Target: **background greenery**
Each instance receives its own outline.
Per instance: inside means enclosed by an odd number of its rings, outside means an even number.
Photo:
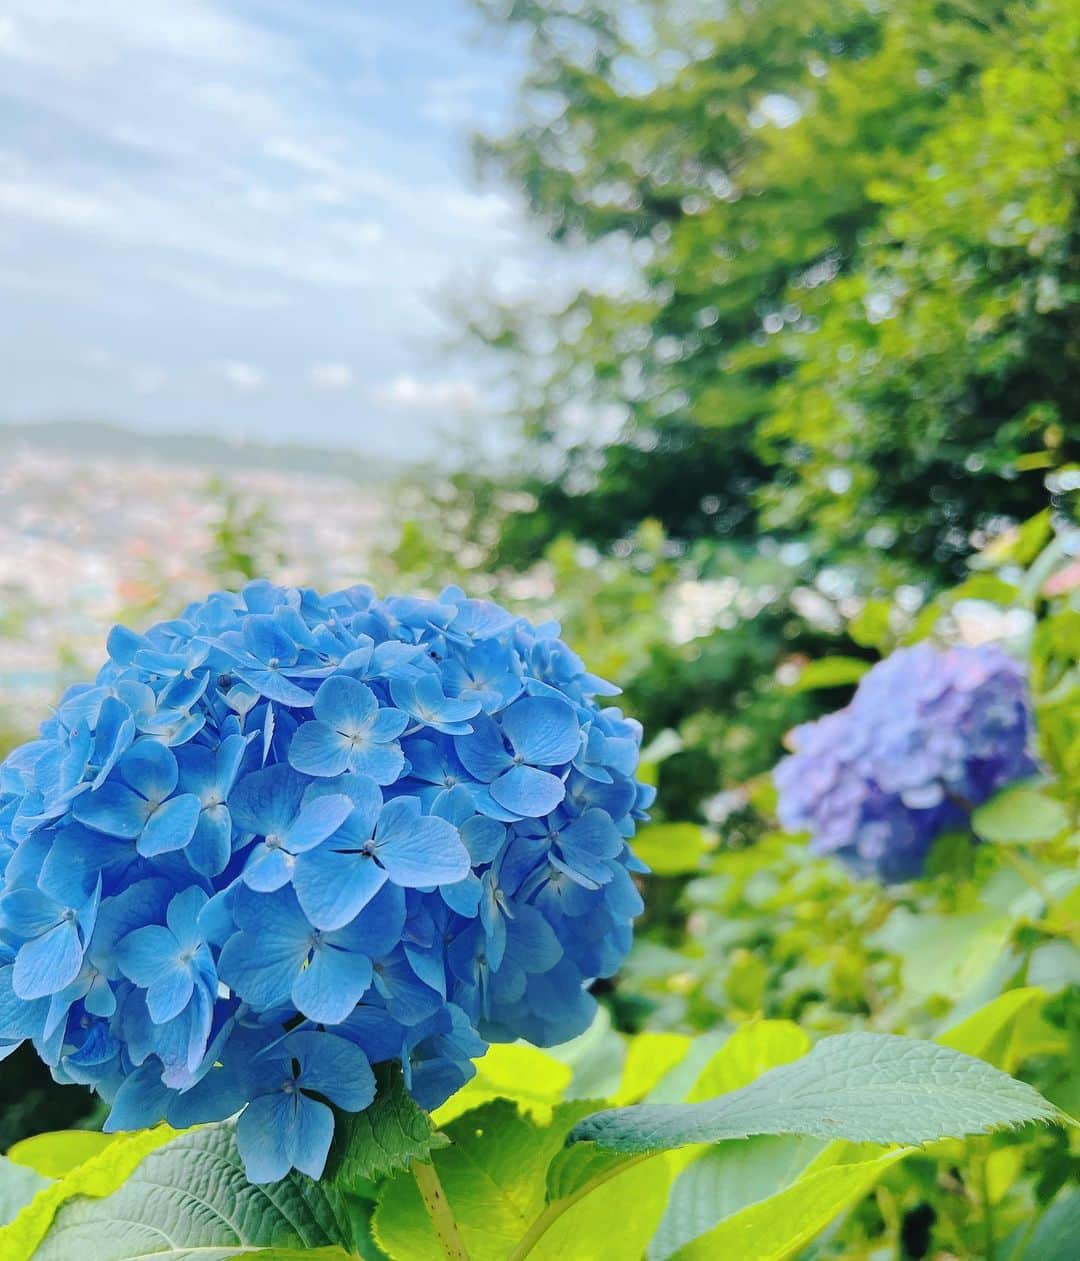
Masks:
[[[480,168],[525,198],[538,224],[566,249],[600,259],[597,286],[516,307],[473,292],[461,306],[462,327],[505,384],[512,458],[498,468],[414,476],[396,492],[399,538],[373,561],[377,586],[431,590],[454,580],[536,617],[555,616],[594,671],[616,679],[649,737],[644,770],[659,786],[658,810],[639,847],[654,869],[634,955],[606,995],[607,1031],[568,1053],[584,1091],[628,1101],[647,1093],[590,1077],[591,1065],[640,1053],[675,1071],[674,1048],[754,1018],[795,1022],[811,1035],[863,1028],[933,1037],[1004,995],[1018,996],[976,1052],[1033,1083],[1065,1111],[1080,1114],[1080,918],[1080,524],[1080,10],[1072,1],[776,0],[705,6],[662,0],[481,0],[489,27],[527,39],[530,54],[513,130],[475,142]],[[983,845],[947,838],[922,881],[888,890],[854,880],[777,829],[768,774],[792,725],[844,703],[863,668],[898,645],[929,637],[944,643],[993,637],[1029,661],[1045,780],[977,821]],[[887,1170],[802,1257],[1020,1257],[1023,1230],[1060,1205],[1080,1170],[1076,1136],[1050,1129],[938,1146]],[[94,1114],[80,1091],[54,1091],[23,1052],[4,1064],[4,1141]],[[239,503],[222,491],[213,568],[229,584],[279,564],[272,510]],[[1080,1237],[1075,1224],[1061,1233],[1063,1258]]]

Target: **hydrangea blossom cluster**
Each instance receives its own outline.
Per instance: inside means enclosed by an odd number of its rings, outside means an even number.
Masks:
[[[166,1119],[177,1127],[241,1114],[237,1139],[251,1180],[273,1182],[293,1167],[318,1177],[332,1139],[333,1110],[362,1111],[375,1095],[372,1065],[398,1060],[420,1105],[434,1108],[467,1080],[489,1041],[561,1042],[588,1027],[595,1006],[586,986],[620,965],[642,904],[630,873],[645,871],[627,845],[654,792],[635,781],[641,727],[598,699],[618,690],[590,674],[550,624],[535,627],[498,606],[447,588],[437,599],[378,598],[365,586],[327,595],[255,582],[239,594],[218,593],[142,635],[115,627],[96,683],[70,688],[37,740],[14,751],[0,769],[0,1057],[29,1037],[58,1080],[92,1084],[112,1105],[107,1129],[130,1129]]]
[[[989,645],[939,650],[925,643],[897,651],[865,674],[849,707],[792,731],[793,752],[775,770],[781,823],[792,831],[810,831],[813,852],[835,854],[854,871],[890,882],[913,878],[921,872],[933,841],[945,832],[967,828],[971,810],[1006,785],[1037,770],[1031,753],[1032,721],[1023,669],[999,648]]]

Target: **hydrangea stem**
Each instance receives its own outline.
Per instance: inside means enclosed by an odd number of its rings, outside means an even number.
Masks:
[[[437,1172],[432,1164],[414,1160],[412,1164],[412,1171],[426,1210],[442,1250],[448,1261],[469,1261],[469,1257]]]

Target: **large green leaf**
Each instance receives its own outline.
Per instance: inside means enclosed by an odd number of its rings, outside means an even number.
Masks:
[[[528,1254],[529,1261],[582,1261],[586,1258],[636,1258],[642,1255],[662,1216],[670,1182],[670,1173],[666,1157],[660,1156],[629,1165],[570,1206],[551,1223]]]
[[[891,1035],[855,1033],[823,1039],[806,1057],[767,1072],[749,1086],[703,1103],[662,1105],[648,1104],[597,1113],[574,1128],[570,1141],[590,1140],[617,1151],[640,1152],[761,1134],[800,1134],[881,1143],[919,1144],[941,1137],[957,1137],[1059,1116],[1056,1109],[1029,1086],[1011,1078],[982,1061],[931,1043]]]
[[[121,1138],[121,1134],[105,1134],[98,1131],[80,1130],[45,1132],[23,1140],[13,1145],[8,1152],[8,1158],[16,1163],[30,1168],[47,1178],[55,1179],[65,1176],[78,1166],[95,1157]]]
[[[686,1058],[692,1046],[692,1040],[688,1036],[676,1033],[646,1031],[630,1039],[621,1080],[612,1100],[617,1106],[637,1102],[648,1094],[672,1069]]]
[[[811,1045],[808,1035],[795,1022],[784,1020],[757,1020],[740,1025],[708,1062],[686,1097],[688,1102],[696,1102],[733,1091],[749,1084],[767,1071],[806,1055]]]
[[[8,1223],[35,1197],[37,1193],[48,1185],[48,1180],[29,1168],[14,1163],[4,1157],[0,1157],[0,1225]]]
[[[433,1153],[433,1162],[472,1261],[502,1261],[545,1206],[547,1166],[563,1145],[569,1128],[596,1106],[585,1103],[565,1104],[556,1109],[551,1125],[542,1127],[521,1113],[510,1101],[491,1102],[455,1120],[446,1129],[452,1144]],[[443,1256],[412,1176],[398,1173],[383,1189],[373,1222],[373,1234],[378,1245],[397,1261],[442,1261]]]
[[[76,1197],[107,1197],[118,1188],[147,1155],[176,1138],[177,1132],[164,1125],[151,1129],[120,1135],[97,1154],[72,1169],[65,1177],[48,1185],[7,1225],[0,1229],[0,1256],[5,1261],[39,1261],[46,1253],[37,1249],[57,1213],[66,1202]]]
[[[553,1107],[562,1101],[573,1075],[571,1067],[539,1049],[523,1044],[494,1044],[476,1063],[477,1075],[432,1114],[435,1125],[442,1126],[467,1112],[497,1098],[511,1099],[524,1111],[542,1121],[550,1118]]]
[[[1007,991],[935,1037],[939,1044],[986,1060],[1010,1073],[1023,1056],[1024,1042],[1017,1036],[1027,1020],[1037,1017],[1046,999],[1044,991],[1034,985]]]
[[[748,1206],[768,1198],[792,1184],[823,1148],[823,1140],[804,1136],[761,1136],[721,1143],[709,1148],[680,1173],[673,1184],[661,1222],[648,1247],[648,1261],[660,1261]]]
[[[1014,1254],[1018,1261],[1074,1261],[1080,1251],[1080,1190],[1072,1189],[1062,1192],[1047,1210],[1024,1243],[1023,1250]]]
[[[312,1249],[304,1248],[245,1248],[240,1252],[232,1254],[226,1261],[242,1261],[246,1258],[254,1258],[254,1261],[355,1261],[355,1254],[348,1252],[341,1246],[330,1246]],[[201,1249],[188,1253],[193,1261],[202,1261],[204,1253]]]
[[[722,1257],[752,1258],[756,1261],[780,1261],[811,1240],[838,1214],[861,1198],[892,1164],[908,1154],[903,1148],[878,1155],[875,1159],[831,1167],[809,1174],[778,1194],[743,1209],[672,1254],[671,1261],[714,1261]]]
[[[650,824],[639,832],[634,841],[634,852],[658,875],[679,875],[696,871],[708,846],[706,834],[700,825],[688,822]]]
[[[793,687],[794,691],[807,691],[851,685],[857,683],[870,668],[872,663],[857,658],[837,655],[809,662],[803,669]]]
[[[1068,827],[1069,821],[1065,806],[1058,800],[1036,789],[1028,787],[1018,787],[1003,791],[972,813],[972,825],[977,835],[988,841],[1003,844],[1025,844],[1046,842],[1054,839]]]
[[[296,1250],[337,1246],[344,1242],[344,1230],[330,1190],[297,1172],[274,1184],[261,1186],[248,1183],[237,1148],[233,1126],[227,1123],[195,1129],[145,1157],[119,1189],[100,1201],[83,1199],[64,1205],[32,1261],[223,1261],[263,1250],[270,1256]]]

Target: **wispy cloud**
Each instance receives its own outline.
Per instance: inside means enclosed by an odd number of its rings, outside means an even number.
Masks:
[[[5,394],[0,417],[80,412],[139,420],[137,402],[153,398],[155,424],[231,424],[251,424],[249,397],[259,397],[260,423],[279,436],[307,436],[304,404],[318,390],[324,435],[350,442],[423,438],[439,413],[475,407],[481,391],[456,371],[433,377],[430,359],[446,331],[445,298],[475,282],[528,272],[541,253],[514,204],[498,193],[470,188],[462,138],[472,120],[499,115],[515,66],[462,38],[474,19],[468,0],[421,0],[389,10],[338,0],[300,6],[289,0],[92,0],[8,0],[0,24],[0,300],[17,300],[22,318],[0,348]],[[107,347],[116,369],[68,371],[88,343]],[[367,390],[368,413],[356,416],[356,381],[385,383]]]
[[[373,389],[373,396],[378,402],[397,408],[444,412],[448,410],[463,411],[474,408],[480,400],[480,394],[474,383],[463,379],[423,380],[407,375],[401,375]]]
[[[266,378],[262,370],[252,364],[238,360],[225,360],[216,365],[216,370],[224,381],[236,390],[243,392],[248,392],[261,389],[266,384]]]
[[[317,390],[328,391],[348,389],[354,384],[355,377],[352,369],[348,364],[341,362],[326,362],[312,364],[309,369],[308,378],[312,387]]]

